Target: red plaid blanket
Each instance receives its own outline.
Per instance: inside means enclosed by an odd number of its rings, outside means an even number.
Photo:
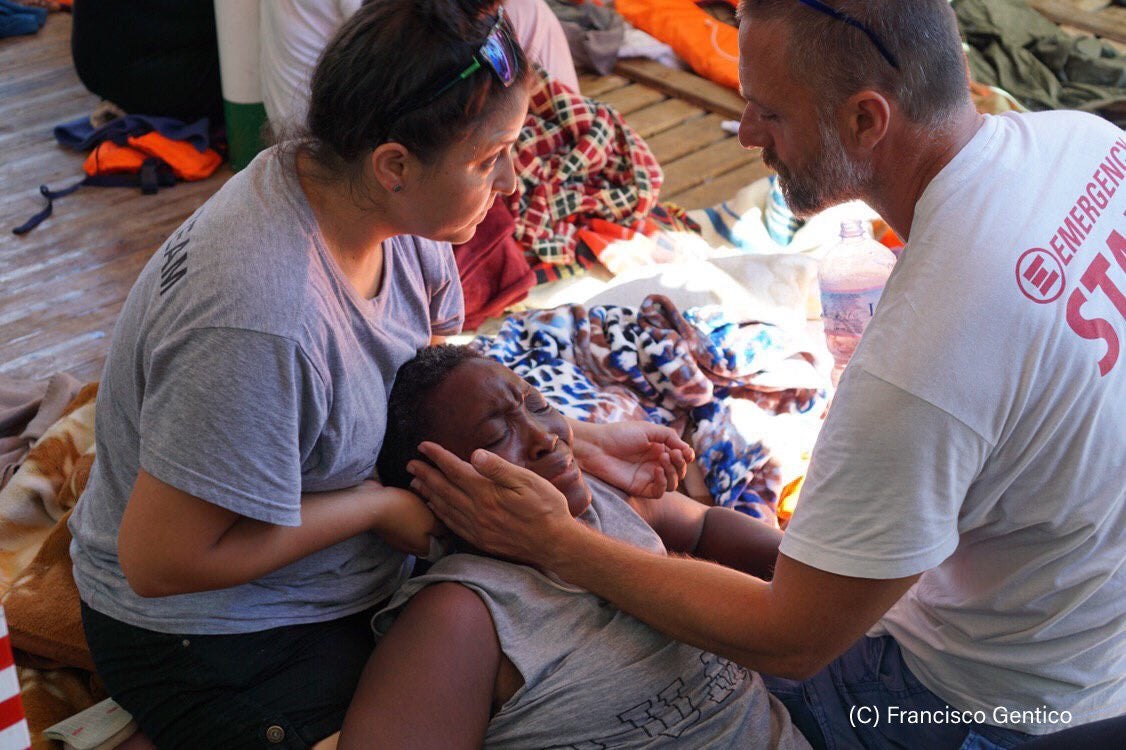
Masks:
[[[533,89],[528,116],[516,147],[517,191],[507,200],[516,218],[515,238],[539,260],[552,264],[570,264],[576,261],[577,230],[591,218],[602,218],[630,228],[655,208],[663,176],[659,165],[643,139],[611,107],[575,93],[553,80],[541,70]]]

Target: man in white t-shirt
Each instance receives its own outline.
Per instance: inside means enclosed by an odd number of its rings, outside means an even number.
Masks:
[[[362,4],[363,0],[270,0],[260,5],[260,74],[263,100],[268,118],[275,133],[303,125],[307,111],[311,75],[318,58],[335,32]],[[559,81],[577,91],[577,76],[562,26],[543,0],[504,0],[505,11],[514,32],[529,58],[542,66]]]
[[[867,200],[908,243],[847,371],[815,448],[800,504],[782,543],[770,584],[699,561],[649,556],[586,531],[570,520],[556,492],[484,451],[469,466],[427,445],[424,451],[442,470],[415,464],[416,486],[454,531],[485,549],[547,568],[673,636],[780,678],[772,684],[814,746],[867,747],[924,743],[929,748],[996,747],[1126,714],[1126,134],[1106,121],[1076,111],[980,117],[969,100],[956,21],[946,1],[743,0],[741,34],[742,144],[761,147],[795,214],[810,214],[847,199]]]

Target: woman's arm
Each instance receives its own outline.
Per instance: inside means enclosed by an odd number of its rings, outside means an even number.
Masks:
[[[412,598],[370,657],[345,718],[338,746],[341,750],[352,748],[481,748],[489,720],[502,656],[494,625],[484,602],[468,588],[456,583],[440,583],[428,587]]]
[[[367,530],[376,531],[395,547],[422,555],[429,553],[429,539],[443,528],[418,497],[404,490],[386,488],[371,480],[344,490],[302,495],[301,526],[280,526],[250,519],[177,489],[141,469],[129,499],[118,536],[118,553],[121,567],[131,587],[141,596],[154,597],[231,587],[249,582],[306,556]]]
[[[769,580],[772,576],[782,532],[746,515],[725,507],[706,506],[677,492],[668,492],[659,499],[631,498],[630,503],[641,516],[658,534],[669,551],[689,554],[704,559]]]

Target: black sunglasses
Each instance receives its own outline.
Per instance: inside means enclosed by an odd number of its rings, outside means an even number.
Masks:
[[[868,37],[886,61],[897,70],[901,69],[896,59],[872,30],[862,23],[846,14],[817,0],[797,0],[804,5],[850,25],[860,30]]]

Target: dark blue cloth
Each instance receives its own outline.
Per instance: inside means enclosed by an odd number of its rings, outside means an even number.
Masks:
[[[7,0],[0,0],[0,38],[10,36],[34,34],[44,25],[48,11],[42,8],[21,5]]]
[[[1007,750],[1030,740],[1032,736],[1018,731],[982,723],[933,722],[913,723],[901,719],[908,712],[930,711],[937,715],[956,710],[922,684],[910,671],[895,640],[889,636],[875,638],[863,637],[841,656],[808,680],[798,681],[762,674],[766,687],[788,708],[794,724],[816,750],[886,750],[923,747],[927,750]]]
[[[155,131],[170,139],[189,142],[201,153],[205,152],[210,146],[209,119],[203,118],[189,124],[172,118],[130,114],[113,120],[96,130],[85,117],[58,125],[54,129],[54,135],[59,144],[78,151],[87,151],[103,141],[111,140],[122,146],[128,136],[138,136]]]

